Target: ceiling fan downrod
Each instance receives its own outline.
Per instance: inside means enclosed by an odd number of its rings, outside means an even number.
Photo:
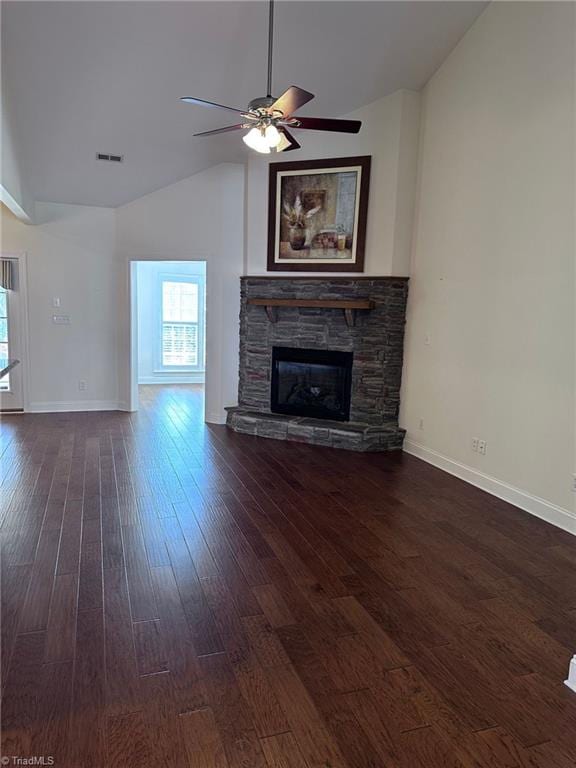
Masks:
[[[268,58],[267,81],[267,97],[272,99],[272,75],[273,53],[274,22],[274,0],[269,0],[269,20],[268,43]]]

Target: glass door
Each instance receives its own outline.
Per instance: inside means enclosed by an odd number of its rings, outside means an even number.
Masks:
[[[16,277],[15,288],[10,290],[0,287],[0,369],[18,359],[19,363],[0,379],[0,411],[23,410],[22,366],[21,361],[20,294],[18,290],[18,262],[14,258],[14,268]]]

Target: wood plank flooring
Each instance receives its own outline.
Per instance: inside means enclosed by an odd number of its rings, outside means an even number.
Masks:
[[[576,766],[576,697],[562,683],[576,645],[576,542],[574,538],[407,455],[363,455],[242,436],[202,424],[202,387],[142,387],[141,412],[22,415],[3,418],[1,426],[1,584],[2,756],[52,756],[55,766],[70,768],[267,768],[567,768]]]

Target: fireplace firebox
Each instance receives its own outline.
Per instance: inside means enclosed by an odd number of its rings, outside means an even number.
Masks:
[[[351,377],[353,358],[352,352],[284,347],[273,347],[272,351],[271,410],[276,413],[341,421],[348,421],[350,417]]]

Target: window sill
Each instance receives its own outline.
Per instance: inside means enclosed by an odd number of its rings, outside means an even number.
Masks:
[[[153,369],[153,374],[156,375],[194,375],[198,374],[200,375],[205,374],[205,369],[199,369],[181,368],[167,369]]]

